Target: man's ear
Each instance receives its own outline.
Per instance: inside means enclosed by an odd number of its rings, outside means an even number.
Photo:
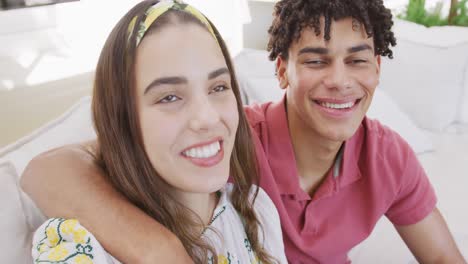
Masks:
[[[280,56],[279,55],[276,61],[276,73],[279,83],[279,85],[281,89],[285,89],[287,88],[289,84],[287,74],[287,60],[286,60]]]
[[[381,58],[381,57],[382,56],[378,55],[376,57],[377,66],[376,64],[377,68],[377,73],[380,77]]]

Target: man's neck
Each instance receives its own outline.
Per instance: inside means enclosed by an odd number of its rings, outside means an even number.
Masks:
[[[297,115],[288,115],[288,123],[298,171],[300,178],[300,183],[303,190],[312,195],[323,180],[334,163],[336,157],[343,143],[343,142],[332,141],[322,137],[309,128],[300,120],[295,120]]]

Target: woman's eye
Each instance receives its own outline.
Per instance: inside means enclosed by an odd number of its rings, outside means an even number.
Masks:
[[[174,102],[178,100],[180,100],[180,98],[174,95],[170,95],[166,96],[157,102],[158,103],[169,103]]]
[[[227,86],[223,85],[219,85],[215,87],[211,90],[214,92],[220,92],[225,91],[229,89]]]

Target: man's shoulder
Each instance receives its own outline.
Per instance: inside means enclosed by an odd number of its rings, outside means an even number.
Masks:
[[[266,117],[267,111],[270,106],[273,102],[268,102],[264,103],[261,104],[257,103],[256,103],[249,105],[244,106],[244,111],[249,122],[252,127],[255,127],[262,123],[266,121]]]
[[[400,191],[405,186],[418,181],[425,174],[414,152],[409,145],[397,132],[375,120],[365,118],[357,134],[359,137],[355,137],[354,145],[355,147],[348,157],[355,155],[359,156],[357,163],[361,174],[367,184],[363,185],[374,190],[378,190],[379,196],[375,199],[383,199],[392,203],[398,199]]]
[[[364,148],[365,157],[360,157],[369,160],[373,160],[373,162],[378,163],[377,167],[383,168],[384,167],[390,168],[399,175],[410,163],[418,162],[413,151],[410,146],[398,133],[374,119],[370,119],[366,117],[363,121],[360,129],[361,131],[362,148]]]
[[[380,150],[384,149],[389,151],[392,150],[396,150],[395,147],[403,148],[405,150],[410,147],[408,143],[396,132],[389,127],[381,123],[379,120],[366,117],[362,123],[362,128],[364,132],[366,140],[366,144],[371,144]]]

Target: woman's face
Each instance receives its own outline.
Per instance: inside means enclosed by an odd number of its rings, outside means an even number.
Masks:
[[[137,48],[136,61],[136,81],[138,110],[145,150],[153,166],[163,179],[178,192],[201,193],[209,193],[219,190],[227,181],[229,174],[230,157],[232,152],[239,118],[235,95],[232,90],[230,74],[220,48],[213,36],[205,29],[195,24],[185,24],[183,25],[169,25],[154,33],[148,34]]]

